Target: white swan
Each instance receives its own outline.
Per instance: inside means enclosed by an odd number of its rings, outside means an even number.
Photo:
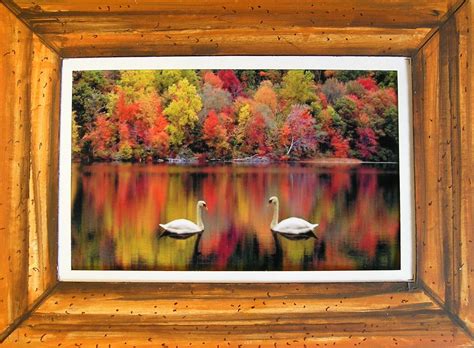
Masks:
[[[186,234],[199,233],[204,231],[204,225],[202,219],[202,212],[201,208],[204,207],[207,211],[207,206],[206,202],[202,201],[198,201],[196,206],[197,214],[197,222],[195,223],[189,220],[185,219],[180,219],[174,220],[166,224],[159,224],[163,229],[169,232],[182,235]]]
[[[270,227],[272,231],[284,234],[293,235],[306,234],[312,232],[317,239],[314,229],[320,224],[312,224],[301,218],[291,217],[278,222],[279,218],[279,201],[277,197],[274,196],[269,199],[269,203],[273,204],[274,208],[273,217]]]

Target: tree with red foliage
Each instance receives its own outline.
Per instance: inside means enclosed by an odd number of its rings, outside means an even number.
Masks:
[[[151,156],[154,158],[166,158],[169,154],[169,136],[166,131],[167,125],[168,127],[168,122],[162,113],[160,112],[157,117],[152,127],[147,131],[145,139],[146,139],[145,143],[150,149]]]
[[[363,110],[369,115],[373,118],[382,117],[385,111],[389,108],[397,105],[397,96],[395,91],[391,88],[388,88],[375,91],[366,95],[363,99]]]
[[[373,129],[367,127],[365,128],[357,128],[357,132],[358,138],[356,141],[356,150],[358,151],[359,155],[362,159],[370,160],[377,152],[377,146],[378,144],[376,135]]]
[[[221,120],[215,111],[211,110],[208,115],[203,125],[203,138],[207,145],[210,149],[212,154],[215,158],[224,158],[229,156],[230,152],[230,146],[228,142],[228,137],[226,128],[223,124],[225,120]]]
[[[231,94],[234,99],[239,96],[242,92],[243,89],[240,81],[233,70],[221,70],[218,72],[218,76],[222,81],[222,87],[226,90],[231,93]]]
[[[245,153],[263,155],[268,153],[272,149],[267,142],[267,136],[268,130],[267,123],[265,118],[262,114],[258,113],[251,118],[250,118],[246,126],[245,133],[245,138],[244,143],[242,147]]]
[[[328,105],[328,103],[326,95],[324,93],[320,92],[319,95],[318,95],[323,109],[326,109]]]
[[[339,158],[345,158],[349,157],[349,152],[350,148],[349,139],[344,138],[338,131],[330,128],[328,128],[327,131],[328,135],[330,139],[330,145],[333,151],[333,156]]]
[[[351,156],[365,160],[398,161],[398,111],[396,85],[396,75],[381,72],[353,71],[326,71],[324,75],[318,71],[244,70],[173,70],[133,72],[125,71],[95,74],[76,74],[74,96],[73,154],[75,160],[109,160],[138,161],[180,156],[205,156],[209,153],[214,159],[261,154],[279,156],[283,159],[296,158],[310,158],[316,155],[343,157]]]
[[[135,158],[133,151],[137,147],[138,143],[135,130],[137,116],[140,111],[140,107],[138,102],[132,103],[131,104],[127,103],[125,95],[123,91],[119,91],[119,97],[115,106],[113,118],[116,123],[117,121],[118,129],[118,137],[117,152],[113,155],[114,159],[127,161]]]
[[[128,104],[126,100],[125,93],[122,91],[119,92],[119,97],[115,106],[114,118],[120,123],[128,122],[129,121],[133,121],[136,115],[140,109],[138,103],[134,103]]]
[[[356,81],[366,90],[370,92],[373,92],[378,90],[379,88],[376,81],[371,77],[359,77]]]
[[[286,155],[298,158],[308,156],[314,155],[318,144],[316,136],[315,121],[310,112],[307,106],[294,105],[283,127],[281,135],[286,134],[287,139],[286,144],[288,148]]]
[[[115,140],[116,126],[110,119],[106,114],[100,114],[96,116],[95,123],[93,129],[83,137],[84,142],[89,143],[91,148],[93,157],[97,159],[104,160],[110,159],[114,149]]]
[[[287,148],[288,149],[291,143],[292,139],[292,134],[291,129],[288,123],[286,121],[282,126],[279,131],[279,144],[280,144],[285,147],[285,152],[281,157],[281,159],[285,160],[289,160],[288,152]]]

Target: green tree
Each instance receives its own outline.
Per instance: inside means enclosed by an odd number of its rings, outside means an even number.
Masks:
[[[155,88],[156,81],[155,75],[155,71],[149,70],[128,70],[121,73],[121,77],[117,84],[122,89],[126,96],[128,102],[135,102],[143,96],[148,95],[154,92]]]
[[[348,121],[355,119],[357,116],[357,106],[355,102],[351,99],[347,97],[343,97],[338,99],[334,106],[335,111],[345,120]]]
[[[199,119],[198,114],[202,107],[202,102],[195,86],[190,83],[186,78],[184,78],[175,84],[171,85],[168,90],[168,94],[171,99],[171,101],[168,106],[164,109],[164,113],[169,121],[168,132],[170,136],[170,144],[177,148],[182,145],[187,140],[187,136],[194,128]]]
[[[280,91],[281,96],[287,100],[291,105],[296,104],[308,104],[315,100],[315,91],[316,87],[314,81],[314,75],[310,71],[296,70],[290,70],[285,75],[282,80],[282,87]]]
[[[358,120],[357,115],[357,107],[355,102],[351,99],[347,97],[343,97],[336,100],[334,107],[335,112],[339,115],[342,120],[343,124],[340,128],[344,131],[342,134],[346,137],[350,139],[355,137],[355,128],[356,130]]]
[[[379,136],[379,142],[380,146],[378,154],[380,160],[389,161],[398,161],[399,152],[398,149],[399,138],[398,133],[398,111],[396,107],[392,106],[387,109],[384,114],[383,119],[378,132]]]
[[[79,134],[79,130],[80,126],[77,124],[76,120],[76,116],[75,112],[73,112],[72,119],[72,130],[71,128],[72,134],[72,155],[74,159],[79,158],[81,152],[81,148]]]
[[[177,84],[180,80],[187,79],[188,83],[199,89],[200,83],[200,78],[196,72],[196,70],[155,70],[155,86],[157,91],[160,95],[167,91],[172,85]]]
[[[341,82],[347,83],[347,82],[351,81],[356,80],[360,77],[364,77],[368,75],[368,72],[364,70],[338,70],[334,72],[334,77]]]
[[[326,112],[328,119],[333,127],[345,132],[345,129],[346,125],[344,121],[341,117],[335,110],[332,106],[328,106],[326,110]]]
[[[107,112],[107,99],[106,94],[108,91],[107,81],[104,77],[103,72],[99,71],[81,71],[73,73],[72,109],[75,115],[75,121],[78,126],[78,133],[79,139],[82,139],[86,132],[86,129],[92,125],[97,115],[101,113]]]
[[[247,90],[251,91],[255,90],[258,85],[260,78],[255,70],[240,70],[238,71],[237,72],[238,76],[243,85],[244,89]]]
[[[377,71],[374,73],[374,77],[378,84],[380,88],[394,88],[396,91],[398,86],[397,79],[397,72],[395,71]]]
[[[355,81],[349,81],[346,85],[346,92],[348,95],[352,95],[350,94],[357,96],[358,98],[362,98],[367,92],[364,88],[359,82]]]

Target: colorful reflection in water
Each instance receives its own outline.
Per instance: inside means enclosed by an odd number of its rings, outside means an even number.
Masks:
[[[77,270],[208,270],[214,271],[307,270],[375,270],[400,268],[399,186],[397,165],[363,165],[351,166],[292,163],[251,166],[226,164],[198,166],[121,164],[73,165],[72,196],[72,269]],[[317,230],[318,239],[312,238],[293,240],[271,233],[270,226],[272,210],[268,203],[269,196],[278,196],[280,201],[280,220],[294,215],[319,224]],[[209,209],[203,216],[205,232],[185,239],[177,239],[162,233],[158,224],[185,217],[194,221],[196,217],[196,201],[204,198]]]

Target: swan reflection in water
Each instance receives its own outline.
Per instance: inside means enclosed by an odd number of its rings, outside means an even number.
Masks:
[[[277,197],[271,197],[268,202],[273,206],[274,210],[273,219],[270,228],[270,233],[272,233],[275,245],[274,262],[280,267],[285,270],[294,270],[309,269],[314,260],[315,251],[318,245],[317,240],[318,238],[314,231],[318,224],[312,224],[302,219],[292,217],[279,222],[278,221],[279,202]],[[198,264],[201,256],[199,253],[199,245],[204,229],[204,225],[202,219],[202,208],[207,209],[207,204],[203,201],[197,201],[196,210],[197,219],[196,223],[183,219],[174,220],[166,224],[159,224],[163,231],[158,238],[159,253],[163,253],[165,255],[160,255],[160,259],[167,259],[163,264],[174,270],[188,270]]]
[[[178,271],[184,271],[189,270],[190,266],[197,263],[197,259],[199,256],[199,243],[202,236],[202,232],[196,233],[178,234],[165,231],[157,236],[157,242],[156,265],[159,269]]]
[[[320,260],[324,258],[324,242],[316,237],[312,231],[296,235],[280,233],[271,231],[275,245],[275,255],[274,260],[276,268],[286,271],[292,271],[313,270],[316,263]]]
[[[269,231],[273,237],[275,248],[272,257],[275,269],[279,269],[289,271],[311,270],[318,261],[324,258],[324,241],[318,240],[313,233],[309,233],[296,235],[287,235],[280,233]],[[204,261],[203,256],[199,251],[201,239],[204,232],[189,234],[174,234],[166,231],[157,236],[157,242],[158,252],[156,258],[156,264],[160,269],[177,271],[196,270],[196,266]]]

